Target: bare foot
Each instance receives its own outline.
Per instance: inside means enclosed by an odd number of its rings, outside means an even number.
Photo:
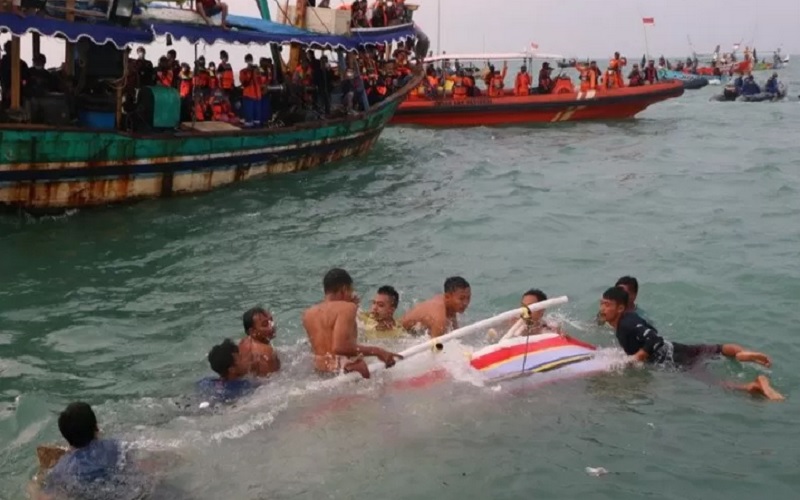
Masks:
[[[763,353],[747,351],[743,351],[738,353],[737,353],[735,357],[737,361],[744,362],[754,362],[766,367],[771,367],[771,361],[769,357]]]
[[[760,393],[768,399],[772,401],[783,401],[785,398],[771,386],[769,379],[763,375],[759,375],[754,383],[760,390],[756,391]]]

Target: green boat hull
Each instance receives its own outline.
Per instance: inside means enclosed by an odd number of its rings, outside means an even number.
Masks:
[[[310,123],[288,128],[202,132],[194,131],[141,135],[112,131],[77,129],[29,128],[0,126],[0,206],[32,212],[56,212],[68,209],[128,202],[135,200],[204,192],[264,175],[301,171],[367,152],[376,141],[408,90],[419,83],[421,76],[386,101],[364,113],[341,119]]]

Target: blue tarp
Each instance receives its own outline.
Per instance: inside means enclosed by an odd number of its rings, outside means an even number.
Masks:
[[[330,35],[309,32],[287,25],[259,19],[231,15],[227,21],[234,29],[226,30],[219,27],[210,27],[206,25],[196,25],[172,23],[153,23],[152,28],[157,36],[171,35],[175,39],[182,39],[192,43],[203,42],[207,44],[220,43],[237,43],[241,44],[296,43],[311,46],[352,50],[364,45],[381,44],[415,36],[415,26],[410,24],[387,28],[353,30],[352,36]]]
[[[153,35],[150,30],[119,26],[111,24],[81,23],[30,15],[22,17],[9,13],[0,13],[0,31],[7,32],[20,36],[30,33],[38,33],[43,36],[51,37],[61,35],[71,42],[76,42],[82,39],[88,39],[99,46],[111,41],[117,47],[121,49],[132,43],[147,44],[153,42]]]
[[[313,47],[353,50],[363,45],[381,44],[415,36],[414,24],[383,28],[353,30],[352,36],[318,34],[270,21],[239,16],[229,16],[229,23],[236,28],[230,30],[198,24],[166,23],[156,23],[134,27],[125,27],[108,23],[72,22],[32,15],[21,17],[5,12],[0,17],[0,31],[10,32],[19,36],[34,32],[46,36],[61,35],[73,42],[86,38],[99,45],[110,42],[121,48],[133,43],[144,44],[152,43],[156,36],[170,35],[177,40],[182,39],[190,43],[202,42],[206,44],[222,43],[255,44],[263,45],[271,43],[283,44],[296,43]]]

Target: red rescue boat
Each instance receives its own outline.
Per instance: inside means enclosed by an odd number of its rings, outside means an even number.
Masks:
[[[487,96],[484,90],[480,96],[470,97],[447,95],[442,87],[436,98],[414,92],[401,104],[390,123],[436,127],[459,127],[547,123],[586,120],[607,120],[630,119],[651,105],[672,98],[681,96],[685,91],[681,81],[666,81],[648,85],[607,89],[600,86],[592,90],[578,90],[569,77],[562,75],[555,78],[555,84],[551,94],[514,95],[512,89],[499,96]]]

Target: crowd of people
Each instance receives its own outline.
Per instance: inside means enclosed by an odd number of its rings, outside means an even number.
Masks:
[[[411,76],[414,59],[414,39],[397,42],[392,52],[385,46],[365,47],[354,54],[343,55],[340,62],[338,53],[311,50],[301,53],[297,66],[289,68],[279,61],[277,67],[271,57],[257,57],[247,54],[238,69],[225,50],[220,51],[218,61],[208,61],[201,55],[192,63],[178,60],[176,50],[170,50],[154,63],[148,59],[146,49],[140,46],[128,61],[125,77],[121,82],[123,89],[122,111],[126,121],[125,128],[138,129],[144,125],[139,114],[140,91],[149,86],[174,88],[180,94],[180,122],[220,121],[247,128],[284,125],[346,115],[366,110],[382,101],[405,84]],[[57,69],[46,69],[46,57],[37,53],[30,69],[23,59],[20,63],[22,104],[51,93],[57,93],[71,97],[72,113],[76,116],[75,97],[87,96],[98,100],[104,95],[110,112],[115,109],[116,92],[113,88],[120,82],[105,83],[67,74],[63,65]],[[11,89],[10,40],[0,61],[0,81],[3,109],[9,109]]]

